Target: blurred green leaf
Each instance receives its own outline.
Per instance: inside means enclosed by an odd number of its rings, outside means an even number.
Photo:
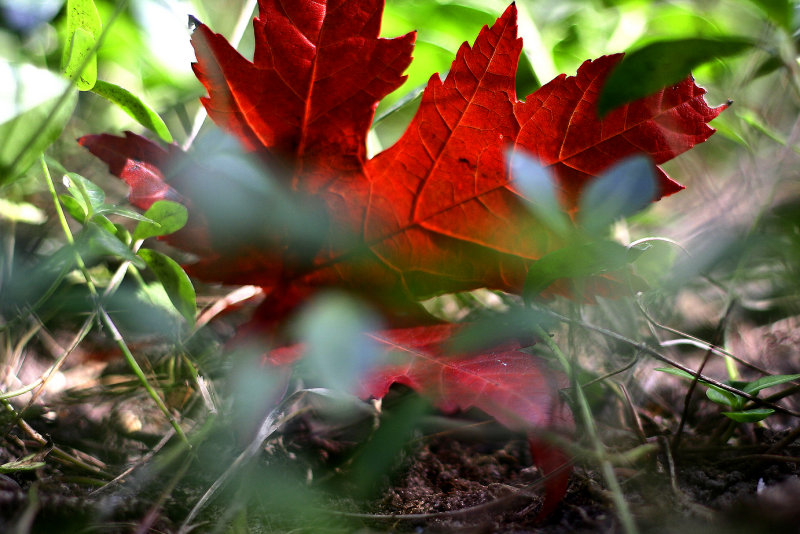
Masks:
[[[117,85],[100,80],[99,79],[92,89],[93,92],[117,105],[140,124],[154,132],[163,140],[168,143],[172,143],[173,139],[166,125],[158,114],[150,108],[139,98],[127,90]]]
[[[780,27],[792,34],[793,28],[793,24],[794,2],[787,0],[748,0],[759,8],[767,15],[770,20]]]
[[[0,61],[0,107],[0,186],[10,183],[26,172],[48,146],[59,137],[77,102],[77,91],[70,89],[69,82],[49,71],[26,64],[14,64]]]
[[[744,121],[748,125],[777,143],[783,146],[786,146],[787,140],[784,135],[767,125],[767,124],[757,113],[749,109],[743,108],[736,110],[736,115]],[[800,154],[800,146],[799,148],[795,142],[791,148],[795,153]]]
[[[551,172],[533,157],[519,151],[508,151],[507,156],[510,160],[510,167],[514,182],[524,195],[530,210],[548,227],[557,234],[564,236],[572,229],[572,224],[567,216],[556,195],[556,189]]]
[[[522,99],[539,89],[542,85],[527,55],[523,52],[520,56],[515,83],[515,86],[518,99]]]
[[[655,198],[657,188],[654,162],[645,156],[635,155],[619,162],[590,182],[583,192],[579,200],[578,223],[589,234],[596,235],[604,233],[610,224],[616,220],[637,213],[649,205]]]
[[[385,413],[380,425],[368,441],[361,446],[355,455],[347,476],[356,489],[357,494],[364,497],[374,494],[375,488],[383,477],[390,474],[393,466],[397,466],[397,457],[403,449],[407,447],[415,429],[419,426],[420,418],[430,411],[430,404],[425,398],[414,395],[409,395],[401,400],[394,409]]]
[[[137,256],[119,239],[105,228],[94,222],[88,222],[79,236],[79,241],[87,243],[90,253],[102,255],[107,255],[132,262],[137,268],[145,268],[145,263],[141,258]]]
[[[15,202],[4,198],[0,198],[0,219],[35,225],[42,224],[47,218],[45,213],[35,205],[25,202]]]
[[[151,237],[167,235],[175,232],[184,226],[188,219],[188,212],[184,206],[175,202],[165,200],[156,201],[143,215],[150,221],[140,221],[133,233],[133,240],[145,239]]]
[[[636,249],[629,249],[618,243],[610,241],[598,241],[564,247],[548,254],[532,263],[526,278],[523,293],[526,299],[533,298],[537,296],[554,282],[563,278],[569,279],[584,278],[608,272],[617,271],[635,259],[643,251]]]
[[[757,45],[753,40],[742,37],[721,37],[717,38],[694,38],[653,42],[627,54],[611,73],[605,83],[598,101],[598,114],[602,116],[614,109],[624,104],[655,93],[663,88],[679,82],[690,74],[692,69],[716,58],[726,57],[738,54]]]
[[[194,324],[196,312],[196,294],[190,279],[177,262],[163,254],[151,249],[142,249],[137,253],[145,262],[161,283],[170,300],[173,305],[189,324]]]
[[[337,292],[319,295],[302,313],[295,329],[297,334],[304,344],[306,355],[304,359],[308,375],[320,383],[323,387],[342,392],[355,393],[355,389],[361,378],[381,361],[380,352],[375,341],[365,334],[378,328],[372,312],[351,297]]]
[[[485,350],[493,350],[511,340],[519,340],[523,345],[534,344],[534,338],[533,331],[535,326],[540,326],[547,331],[558,326],[553,317],[545,313],[528,307],[516,306],[501,314],[485,316],[480,316],[475,320],[470,320],[449,339],[446,346],[447,352],[454,354],[475,353]]]
[[[769,408],[755,408],[749,410],[730,412],[722,412],[723,415],[735,421],[740,423],[757,422],[762,420],[774,413],[774,410]]]

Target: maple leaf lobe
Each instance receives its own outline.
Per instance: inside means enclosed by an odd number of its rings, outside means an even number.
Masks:
[[[201,25],[191,40],[198,59],[193,68],[210,95],[202,100],[211,117],[239,137],[252,149],[267,149],[288,160],[298,174],[323,169],[327,174],[358,171],[366,158],[366,134],[379,101],[405,81],[403,73],[410,62],[415,33],[392,39],[379,38],[383,0],[330,0],[326,2],[282,2],[278,0],[259,0],[260,16],[254,20],[256,46],[253,62],[246,60],[232,48],[224,38]],[[294,188],[314,191],[319,185],[307,177],[302,181],[296,178],[291,182]]]

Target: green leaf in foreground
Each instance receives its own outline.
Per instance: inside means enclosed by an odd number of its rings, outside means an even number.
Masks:
[[[788,0],[749,0],[754,4],[760,8],[773,22],[791,33],[793,29],[792,27],[794,6],[795,2]]]
[[[523,294],[526,299],[533,298],[537,296],[555,281],[564,278],[570,279],[579,278],[584,278],[618,270],[636,259],[643,250],[634,248],[630,249],[618,243],[610,241],[598,241],[569,246],[555,251],[545,255],[531,265],[526,278]]]
[[[144,268],[144,263],[141,258],[137,256],[118,238],[103,226],[94,222],[89,222],[79,237],[79,244],[85,243],[88,247],[89,252],[93,254],[114,256],[123,260],[129,261],[139,268]]]
[[[133,239],[138,240],[153,237],[167,235],[175,232],[184,226],[188,219],[188,212],[184,206],[175,202],[165,200],[156,201],[143,215],[152,222],[146,221],[140,221],[133,233]]]
[[[563,236],[568,234],[571,228],[571,224],[561,204],[557,198],[556,186],[551,172],[536,159],[523,152],[510,150],[505,154],[510,163],[511,172],[515,183],[522,191],[527,201],[526,205],[545,225],[558,234]]]
[[[154,132],[163,140],[168,143],[172,143],[173,139],[166,125],[158,114],[150,108],[136,96],[127,90],[117,85],[100,80],[98,80],[92,89],[93,92],[117,105],[140,124]]]
[[[194,323],[196,311],[196,295],[191,281],[179,264],[166,255],[150,249],[141,249],[138,254],[143,259],[162,285],[171,302],[179,312],[190,324]]]
[[[740,423],[757,422],[762,420],[774,413],[774,410],[769,408],[756,408],[748,410],[731,412],[721,412],[727,417],[735,421]]]
[[[35,225],[41,224],[45,222],[47,218],[46,214],[41,209],[34,205],[26,202],[15,202],[4,198],[0,198],[0,219],[4,219],[10,221]]]
[[[589,234],[601,234],[607,231],[608,226],[616,220],[632,215],[642,210],[653,202],[656,195],[657,185],[654,163],[647,156],[635,155],[624,159],[617,163],[590,182],[580,197],[578,216],[579,225]]]
[[[69,82],[49,71],[26,64],[13,64],[0,60],[0,106],[0,187],[18,178],[36,162],[43,151],[60,135],[76,104],[78,92],[71,88]]]
[[[750,39],[738,37],[720,37],[718,38],[697,38],[656,41],[627,54],[611,73],[605,83],[598,101],[598,114],[602,116],[621,105],[655,93],[665,87],[677,83],[689,75],[692,69],[713,59],[735,55],[755,46],[755,42]]]

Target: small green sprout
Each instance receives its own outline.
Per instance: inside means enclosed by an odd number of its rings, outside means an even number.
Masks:
[[[758,408],[744,409],[748,399],[725,390],[700,379],[699,382],[708,387],[706,394],[711,401],[723,406],[728,406],[732,409],[721,413],[727,417],[739,423],[758,422],[773,414],[776,410],[769,408]],[[751,382],[735,380],[729,380],[724,383],[751,395],[756,395],[763,389],[800,379],[800,373],[791,375],[774,375],[766,376]],[[690,380],[695,380],[694,375],[680,369],[668,368],[657,368],[657,370]]]

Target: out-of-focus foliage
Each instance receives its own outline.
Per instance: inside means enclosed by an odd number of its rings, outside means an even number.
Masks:
[[[186,329],[201,306],[187,277],[174,261],[149,247],[136,256],[130,234],[141,223],[138,237],[151,237],[161,232],[127,207],[123,187],[77,145],[76,138],[89,133],[133,131],[154,137],[136,119],[181,145],[190,133],[204,91],[191,71],[188,14],[213,24],[214,29],[229,38],[237,26],[247,26],[238,49],[247,57],[252,57],[252,0],[95,0],[104,33],[97,52],[97,80],[125,89],[98,94],[78,91],[60,76],[65,43],[70,43],[66,0],[0,0],[0,322],[7,342],[33,310],[44,324],[93,312],[83,279],[77,274],[74,251],[81,255],[95,284],[102,290],[112,277],[114,266],[125,259],[148,271],[151,284],[126,282],[108,305],[124,333],[169,334]],[[653,235],[663,235],[687,248],[688,254],[664,239],[630,250],[611,241],[568,249],[541,265],[532,290],[564,272],[564,263],[584,262],[581,274],[601,273],[618,262],[631,263],[636,272],[650,287],[641,300],[668,318],[678,293],[712,288],[724,297],[735,296],[757,317],[786,317],[800,312],[800,191],[795,170],[800,149],[800,68],[798,64],[798,3],[787,0],[518,0],[520,33],[525,45],[516,88],[521,98],[561,73],[572,75],[586,58],[639,49],[659,40],[746,38],[757,44],[721,59],[707,53],[693,73],[713,106],[733,99],[734,105],[711,123],[719,132],[711,141],[666,166],[688,189],[614,226],[611,238],[627,243]],[[462,42],[474,39],[482,25],[491,24],[511,0],[387,0],[382,35],[390,38],[417,29],[417,43],[406,83],[381,103],[372,137],[376,148],[389,146],[404,129],[419,102],[418,92],[434,71],[444,75]],[[299,328],[313,347],[324,347],[335,334],[345,336],[335,344],[346,346],[363,326],[363,310],[345,299],[332,299],[302,318]],[[243,362],[231,375],[244,435],[286,386],[276,378],[257,375]],[[368,490],[390,462],[385,442],[401,447],[422,407],[397,409],[399,424],[368,441],[353,470]],[[286,492],[277,468],[265,474],[263,466],[246,477],[265,506],[264,516],[297,508],[296,518],[308,513],[308,488]],[[83,228],[73,249],[65,245],[37,161],[44,150],[72,226]],[[641,317],[628,304],[600,303],[618,314],[608,314],[608,322],[620,331],[641,332]],[[371,359],[369,347],[355,347],[353,360],[322,372],[336,383],[344,383]],[[537,207],[543,220],[555,227],[569,226],[569,221],[545,202]],[[613,205],[596,226],[605,230],[610,219],[630,212]],[[197,152],[221,145],[209,136],[192,145]],[[211,477],[231,462],[212,461]],[[541,190],[552,186],[540,180],[526,185]],[[140,103],[157,112],[164,121],[162,126]],[[246,200],[263,208],[258,195]],[[547,199],[557,195],[547,188]]]

